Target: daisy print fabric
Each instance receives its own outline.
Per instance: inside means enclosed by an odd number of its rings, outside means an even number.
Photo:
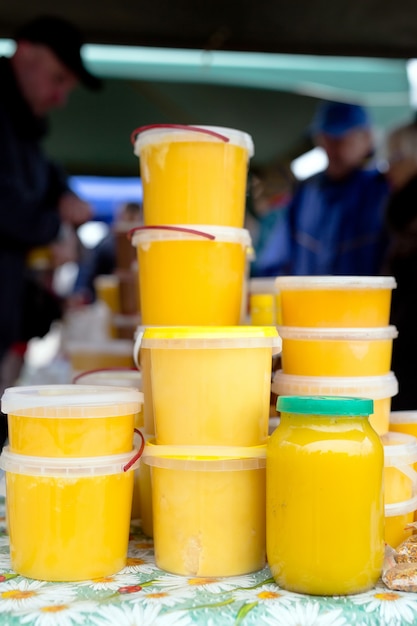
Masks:
[[[417,594],[390,590],[381,581],[373,590],[352,596],[328,597],[311,596],[294,593],[279,588],[275,583],[268,566],[257,572],[240,576],[219,578],[188,577],[175,575],[159,569],[155,564],[152,538],[144,536],[137,524],[132,526],[126,565],[121,571],[110,576],[73,583],[55,583],[27,579],[12,571],[9,554],[9,541],[4,516],[4,499],[0,500],[0,626],[253,626],[367,626],[414,626],[417,622]]]

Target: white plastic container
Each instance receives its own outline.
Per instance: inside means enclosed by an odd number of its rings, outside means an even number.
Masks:
[[[91,457],[129,452],[133,446],[134,424],[136,415],[141,412],[143,401],[143,394],[134,388],[69,384],[61,385],[19,386],[6,389],[1,399],[1,409],[8,417],[10,451],[19,454],[46,457]]]
[[[137,129],[133,134],[134,152],[140,159],[140,169],[143,188],[143,213],[145,225],[160,224],[206,224],[230,226],[240,228],[244,226],[245,197],[247,178],[248,162],[254,151],[252,138],[246,133],[236,129],[213,126],[193,126],[173,124],[158,124]]]
[[[143,325],[237,325],[241,322],[242,312],[242,304],[245,299],[245,286],[248,250],[251,246],[250,232],[244,229],[221,226],[204,225],[198,226],[176,225],[178,226],[151,226],[138,228],[132,234],[132,244],[137,248],[139,286],[141,309],[141,320]]]
[[[0,466],[6,473],[7,512],[10,541],[10,555],[12,568],[20,575],[30,578],[49,581],[74,581],[106,577],[120,571],[126,564],[130,524],[134,470],[137,466],[137,450],[125,454],[88,458],[51,458],[27,456],[10,452],[8,448],[4,448],[0,458]]]
[[[287,374],[306,376],[379,376],[388,374],[391,369],[392,343],[398,334],[397,329],[393,326],[361,328],[321,328],[280,326],[278,330],[282,340],[282,370]]]
[[[266,446],[246,447],[198,446],[163,446],[153,445],[148,442],[144,449],[143,462],[151,466],[155,557],[156,566],[173,573],[188,576],[235,576],[258,570],[265,566],[265,466]]]
[[[413,467],[417,461],[417,439],[411,435],[401,433],[389,432],[382,436],[381,440],[384,446],[384,469],[385,475],[384,479],[385,499],[385,540],[391,547],[395,548],[403,541],[412,534],[412,530],[406,529],[406,525],[413,522],[415,511],[417,511],[417,473]]]
[[[379,327],[389,324],[389,320],[392,290],[397,286],[394,278],[390,276],[281,276],[276,279],[276,288],[280,291],[281,301],[282,325],[298,327],[346,327],[350,328]]]
[[[300,376],[285,374],[279,369],[274,375],[271,387],[272,392],[278,395],[313,396],[335,396],[369,398],[374,401],[374,411],[370,418],[370,423],[379,435],[386,433],[389,428],[391,398],[398,393],[398,382],[393,372],[380,376],[348,377]]]

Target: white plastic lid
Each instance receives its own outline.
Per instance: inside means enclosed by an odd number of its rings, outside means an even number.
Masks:
[[[224,226],[202,225],[193,226],[187,225],[157,225],[153,226],[145,226],[139,227],[132,232],[132,245],[137,246],[156,241],[208,241],[234,243],[242,245],[246,248],[252,245],[250,234],[248,230],[239,228]]]
[[[61,385],[54,384],[48,385],[12,387],[5,390],[1,400],[1,409],[3,413],[16,415],[20,413],[34,409],[40,409],[44,411],[42,417],[61,418],[80,418],[80,408],[87,409],[81,417],[85,418],[89,417],[88,407],[95,408],[90,417],[99,417],[101,411],[104,416],[128,415],[139,411],[143,402],[143,394],[134,388],[69,384]],[[77,408],[73,415],[72,408]],[[36,417],[40,416],[38,411]]]
[[[290,289],[294,290],[321,289],[331,290],[348,289],[394,289],[397,285],[394,277],[390,276],[335,276],[280,276],[275,279],[276,287],[280,290]]]
[[[390,423],[395,424],[413,424],[417,423],[417,411],[394,411],[390,413]]]
[[[220,349],[253,348],[272,348],[272,354],[278,354],[281,350],[282,342],[275,328],[271,326],[242,326],[230,326],[218,327],[212,326],[146,327],[143,336],[136,334],[136,348],[173,349]]]
[[[139,465],[139,458],[126,470],[125,467],[138,453],[139,449],[135,449],[127,453],[106,456],[92,457],[83,457],[57,458],[28,456],[14,453],[10,451],[8,446],[4,447],[0,457],[0,467],[7,472],[15,474],[44,477],[66,477],[72,479],[78,477],[91,477],[105,475],[118,474],[136,469]]]
[[[132,355],[133,349],[133,340],[127,339],[110,339],[108,340],[90,342],[74,341],[69,341],[66,345],[66,349],[69,354],[77,353],[90,354]]]
[[[304,376],[285,374],[281,369],[275,372],[271,386],[271,390],[278,395],[321,395],[326,396],[330,395],[360,397],[369,398],[375,400],[393,397],[398,393],[398,381],[393,372],[380,376],[349,377]]]
[[[277,280],[274,278],[253,278],[249,280],[249,285],[248,290],[250,294],[273,294],[277,295],[278,293],[275,282]]]
[[[140,149],[147,145],[162,142],[181,142],[185,141],[204,142],[222,142],[222,138],[209,133],[199,132],[192,129],[198,129],[207,130],[227,138],[229,144],[236,145],[246,149],[250,158],[254,155],[254,146],[252,138],[248,133],[235,129],[225,127],[206,125],[202,125],[188,126],[171,124],[173,125],[158,125],[146,128],[139,133],[134,144],[134,151],[135,155],[140,156]]]
[[[199,471],[228,471],[261,469],[266,466],[266,444],[252,447],[214,446],[180,446],[154,445],[152,440],[146,443],[142,456],[143,462],[151,466],[165,469]]]
[[[290,339],[322,341],[323,340],[354,340],[358,341],[379,340],[387,340],[397,338],[398,332],[395,326],[372,327],[360,328],[319,328],[279,326],[278,330],[282,339]]]
[[[397,432],[388,432],[381,436],[381,441],[384,447],[384,463],[385,467],[400,467],[406,465],[412,465],[417,462],[417,438],[408,434]]]
[[[81,372],[74,378],[73,383],[80,385],[87,385],[94,386],[101,385],[123,387],[135,388],[141,391],[142,385],[142,375],[140,371],[126,368],[111,368],[107,369],[98,369]]]

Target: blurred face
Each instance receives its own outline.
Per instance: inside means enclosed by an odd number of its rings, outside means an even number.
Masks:
[[[49,48],[43,45],[24,41],[20,41],[13,57],[12,62],[20,88],[33,113],[38,116],[43,116],[53,109],[64,106],[70,93],[78,85],[78,79],[55,55]]]
[[[316,143],[324,149],[328,157],[329,165],[328,163],[327,173],[331,178],[338,179],[344,177],[357,168],[361,166],[364,160],[369,154],[372,148],[372,140],[370,132],[364,129],[354,129],[337,138],[323,133],[316,136]]]
[[[401,142],[395,140],[395,138],[388,142],[388,168],[386,172],[386,176],[393,190],[398,190],[405,186],[417,173],[417,157],[407,153],[402,149]]]

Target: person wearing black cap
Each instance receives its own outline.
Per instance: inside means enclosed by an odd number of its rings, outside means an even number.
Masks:
[[[66,175],[59,165],[50,160],[42,149],[41,142],[48,131],[47,115],[52,109],[65,105],[69,95],[80,82],[92,90],[100,88],[100,81],[86,70],[80,55],[82,38],[77,28],[62,18],[45,16],[37,18],[23,25],[16,34],[16,49],[11,58],[0,58],[0,83],[2,87],[0,94],[0,291],[2,302],[0,309],[0,364],[11,346],[19,340],[22,326],[22,312],[25,290],[26,259],[30,250],[36,247],[49,245],[56,239],[63,224],[68,224],[75,228],[92,217],[91,207],[70,191]],[[4,418],[0,423],[0,447],[6,437]]]
[[[389,192],[387,180],[379,170],[366,164],[373,151],[373,143],[370,118],[365,108],[356,104],[325,101],[318,106],[311,130],[315,144],[322,147],[328,155],[327,169],[298,184],[284,219],[279,221],[269,236],[253,267],[252,275],[269,276],[288,274],[301,275],[375,275],[381,273],[388,244],[388,237],[384,224],[384,210]]]

